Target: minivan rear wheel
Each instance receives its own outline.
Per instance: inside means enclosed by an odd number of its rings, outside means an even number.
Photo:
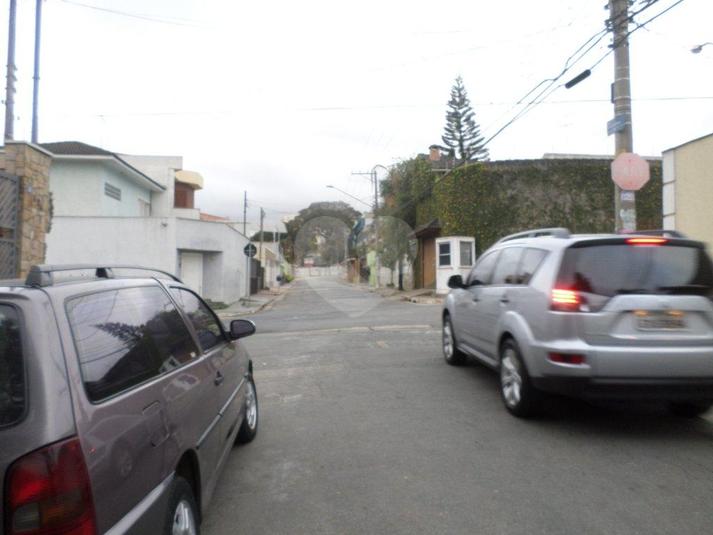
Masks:
[[[466,355],[458,350],[450,316],[446,314],[443,319],[442,338],[444,359],[449,365],[456,366],[463,365],[466,361]]]
[[[168,515],[164,532],[167,535],[199,535],[200,531],[198,518],[198,511],[194,495],[190,485],[184,478],[177,476],[173,480],[168,511]]]
[[[245,415],[236,439],[236,443],[243,444],[251,442],[257,436],[259,416],[257,394],[255,384],[251,374],[246,384],[245,405]]]
[[[691,418],[699,416],[709,410],[713,404],[705,402],[698,403],[690,402],[669,402],[669,410],[673,415],[686,418]]]
[[[522,359],[517,343],[510,338],[504,342],[501,348],[500,371],[501,397],[507,410],[516,417],[526,417],[534,415],[540,407],[541,393],[534,388]]]

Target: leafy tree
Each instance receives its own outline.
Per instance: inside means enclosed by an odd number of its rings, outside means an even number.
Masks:
[[[283,249],[286,259],[292,263],[301,264],[305,256],[309,254],[319,255],[322,265],[330,265],[338,262],[344,258],[345,244],[349,236],[349,232],[360,213],[344,202],[317,202],[300,211],[296,217],[286,223],[287,236],[283,241]]]
[[[480,133],[480,126],[475,122],[474,114],[461,77],[459,76],[452,87],[446,115],[446,124],[442,138],[444,144],[455,151],[457,156],[462,163],[470,160],[484,160],[488,158],[488,151],[485,147],[483,138]]]

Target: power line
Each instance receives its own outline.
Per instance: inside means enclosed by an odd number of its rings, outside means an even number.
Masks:
[[[147,15],[111,9],[84,3],[73,0],[62,0],[62,2],[72,5],[85,8],[120,16],[142,20],[146,21],[178,26],[193,27],[206,27],[196,22],[188,19],[172,18],[165,18],[155,17]]]
[[[560,84],[552,89],[550,89],[562,76],[601,40],[603,34],[575,61],[570,64],[569,62],[574,56],[570,56],[565,64],[566,66],[560,74],[560,75],[551,80],[550,84],[544,89],[510,120],[485,141],[485,146],[506,129],[529,112],[535,107],[540,104],[564,84]],[[678,0],[673,4],[665,9],[643,23],[637,24],[635,28],[631,30],[621,39],[611,45],[611,49],[589,68],[590,72],[619,46],[630,35],[672,9],[685,0]],[[624,18],[630,21],[637,15],[643,12],[659,2],[661,0],[649,0],[642,8],[630,14],[624,14]],[[608,19],[605,34],[608,33],[610,28],[623,21],[623,19]],[[586,43],[577,50],[581,50]],[[591,42],[591,38],[586,42]],[[538,85],[542,85],[543,81]]]
[[[635,28],[629,31],[617,42],[612,45],[609,51],[597,60],[590,68],[591,71],[597,66],[627,39],[632,34],[638,30],[645,27],[645,26],[682,3],[685,0],[677,0],[676,2],[643,23],[637,24]],[[654,0],[653,4],[659,1],[658,0]]]
[[[510,120],[485,142],[485,146],[495,137],[535,107],[540,104],[550,95],[565,84],[551,87],[594,46],[590,46],[576,61],[569,63],[577,53],[595,39],[595,44],[599,42],[601,38],[597,38],[601,32],[598,32],[577,49],[575,53],[566,60],[565,67],[558,77],[551,79],[544,80],[528,92],[526,96],[531,94],[544,83],[550,81],[549,85],[544,89]],[[628,36],[658,18],[684,1],[678,0],[676,2],[643,23],[638,24],[621,39],[611,45],[611,49],[589,69],[592,70],[607,56],[615,49],[622,44]],[[434,180],[422,193],[398,208],[396,214],[409,207],[431,193],[436,185],[449,176],[457,169],[465,168],[469,166],[467,162],[463,165],[455,167]],[[628,20],[641,13],[661,0],[649,0],[641,9],[627,16]],[[609,28],[613,27],[615,20],[609,19],[605,34],[609,32]]]

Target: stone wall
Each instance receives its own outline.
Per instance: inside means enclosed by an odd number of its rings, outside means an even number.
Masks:
[[[17,221],[16,237],[18,248],[18,269],[17,276],[24,278],[27,274],[31,265],[45,263],[46,235],[49,230],[51,216],[50,211],[49,170],[52,158],[50,153],[37,146],[22,141],[7,141],[0,156],[0,170],[19,177],[19,211]]]

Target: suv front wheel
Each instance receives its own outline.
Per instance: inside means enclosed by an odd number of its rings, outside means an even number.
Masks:
[[[510,338],[504,342],[501,349],[500,372],[501,395],[506,408],[513,415],[519,417],[527,417],[532,415],[539,409],[541,398],[540,392],[536,390],[532,384],[528,373],[521,356],[517,343]]]

